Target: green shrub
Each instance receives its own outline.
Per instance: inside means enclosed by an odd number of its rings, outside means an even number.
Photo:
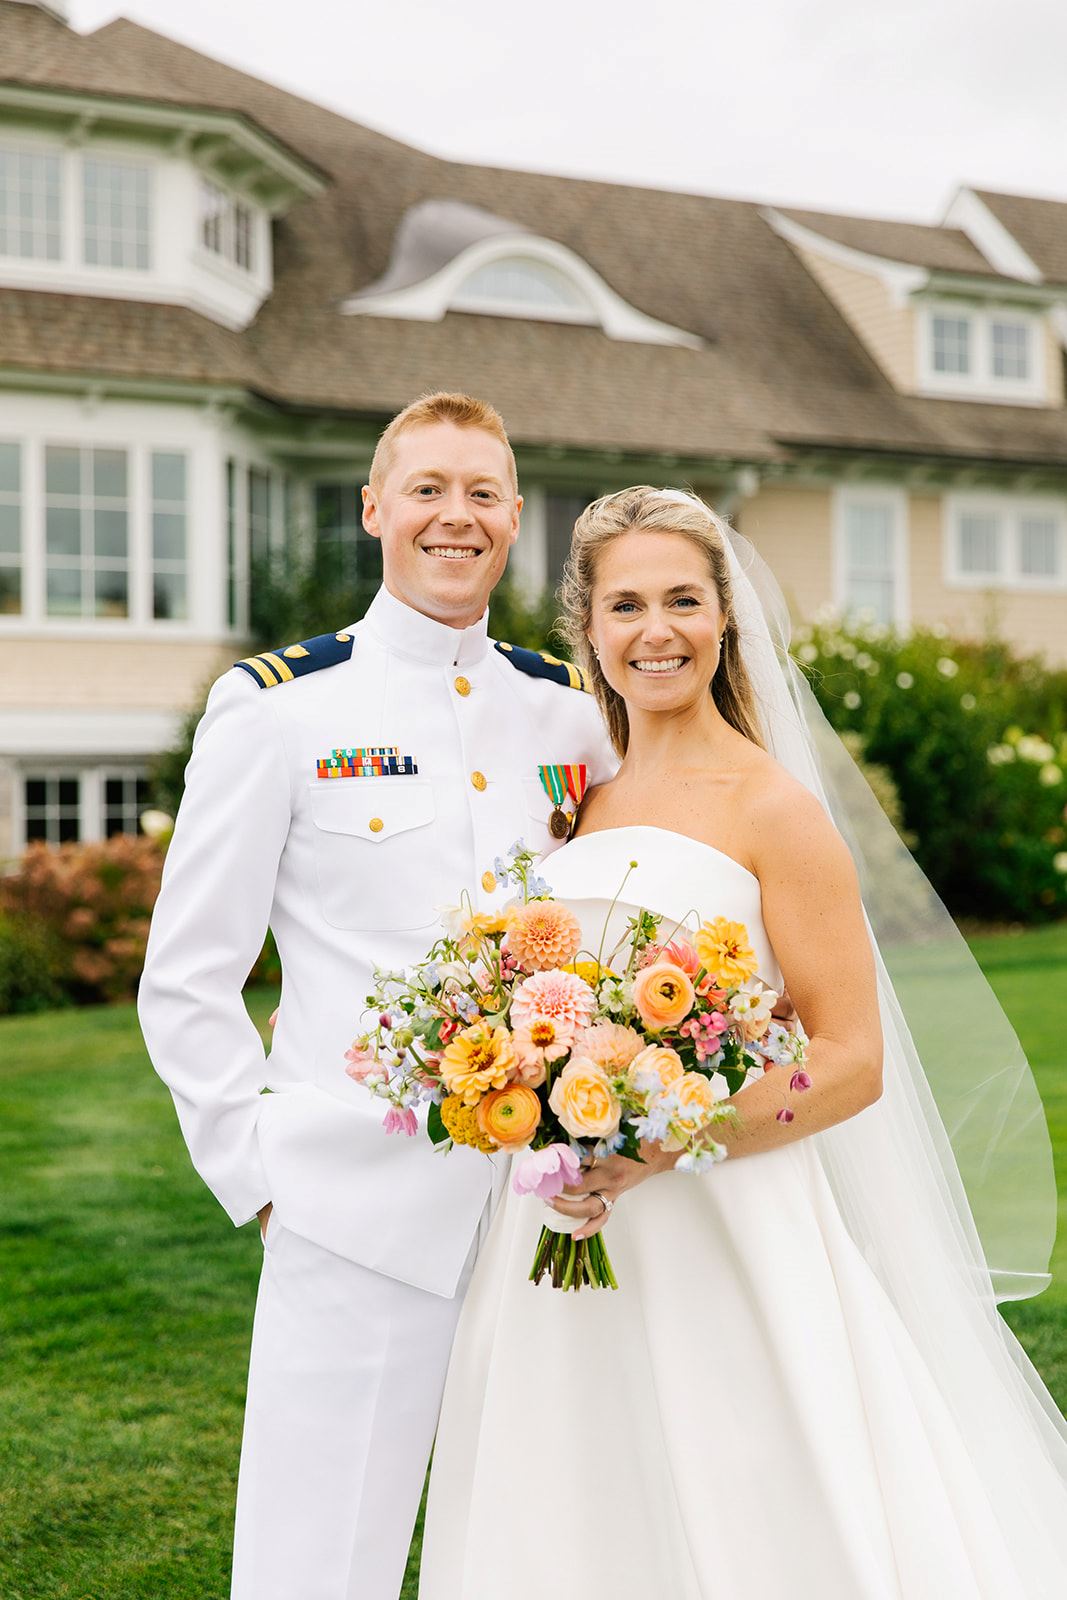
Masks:
[[[63,974],[65,964],[62,946],[46,925],[31,917],[7,915],[0,917],[0,1015],[31,1013],[59,1007],[64,1003]]]
[[[829,721],[839,732],[860,738],[864,760],[888,769],[899,796],[902,825],[921,865],[954,915],[1033,922],[1067,914],[1067,835],[1064,828],[1067,797],[1067,673],[1046,670],[1038,659],[1015,660],[1001,643],[979,644],[950,639],[943,630],[921,629],[905,637],[877,626],[826,619],[796,631],[793,648]]]

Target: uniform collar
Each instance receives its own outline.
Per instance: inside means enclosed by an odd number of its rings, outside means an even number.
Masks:
[[[455,629],[422,614],[396,598],[383,585],[365,613],[364,622],[380,643],[390,652],[429,664],[444,666],[474,664],[486,655],[488,647],[488,610],[475,625],[465,629]]]

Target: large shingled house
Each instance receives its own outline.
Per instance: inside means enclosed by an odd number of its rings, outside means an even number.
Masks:
[[[746,202],[463,165],[433,158],[120,18],[88,36],[69,28],[60,3],[0,0],[0,858],[32,839],[92,838],[136,828],[148,756],[166,743],[206,677],[241,653],[251,558],[294,536],[343,541],[372,574],[375,549],[359,528],[358,493],[383,419],[430,387],[470,388],[498,404],[514,437],[527,502],[515,569],[531,589],[555,580],[575,509],[591,495],[634,481],[692,484],[733,517],[770,560],[799,616],[829,601],[904,625],[935,620],[971,633],[994,627],[1020,647],[1067,657],[1067,427],[1062,376],[1067,314],[1067,205],[963,189],[939,227],[783,210]]]

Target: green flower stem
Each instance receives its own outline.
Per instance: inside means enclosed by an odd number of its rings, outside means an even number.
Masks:
[[[544,1226],[541,1230],[529,1279],[538,1284],[548,1272],[553,1288],[578,1291],[584,1286],[617,1289],[618,1285],[602,1235],[598,1233],[586,1240],[575,1240],[572,1235],[561,1234]]]

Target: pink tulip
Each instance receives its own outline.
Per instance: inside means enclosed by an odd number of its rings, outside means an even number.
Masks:
[[[517,1164],[513,1177],[513,1189],[518,1195],[533,1194],[547,1203],[560,1194],[565,1186],[572,1186],[577,1183],[581,1169],[580,1157],[568,1146],[557,1143],[530,1154]]]
[[[812,1081],[809,1075],[803,1070],[797,1070],[792,1075],[790,1081],[790,1089],[796,1091],[803,1091],[812,1088]]]
[[[411,1138],[417,1133],[418,1125],[414,1111],[409,1108],[402,1109],[391,1106],[387,1111],[383,1121],[383,1126],[386,1133],[393,1134],[403,1134]]]
[[[776,1115],[776,1120],[786,1124],[791,1123],[794,1118],[794,1113],[788,1108],[782,1108]]]

